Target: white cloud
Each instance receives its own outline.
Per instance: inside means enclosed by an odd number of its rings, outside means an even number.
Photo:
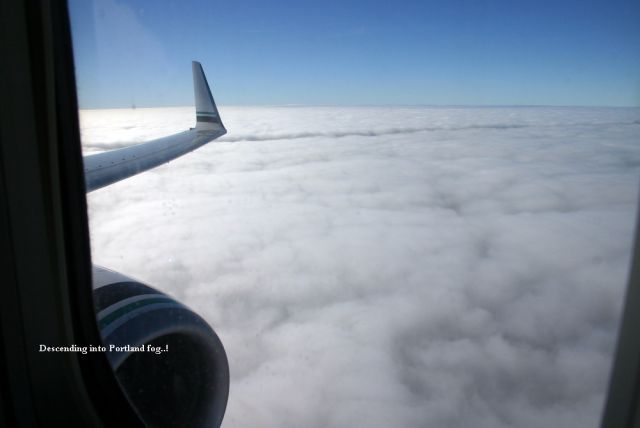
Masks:
[[[522,108],[221,108],[221,113],[230,134],[174,162],[89,195],[93,261],[141,279],[183,300],[210,321],[225,344],[231,365],[232,383],[225,424],[233,427],[294,426],[586,427],[599,424],[628,266],[640,165],[638,109]],[[193,108],[125,111],[81,111],[83,137],[87,153],[165,135],[193,126]]]

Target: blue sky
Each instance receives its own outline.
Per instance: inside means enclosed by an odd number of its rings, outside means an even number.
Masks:
[[[176,106],[193,104],[190,60],[201,60],[217,103],[231,105],[299,104],[308,105],[571,105],[640,106],[640,2],[635,0],[585,1],[450,0],[446,1],[332,1],[314,2],[286,1],[213,1],[69,0],[81,108]]]

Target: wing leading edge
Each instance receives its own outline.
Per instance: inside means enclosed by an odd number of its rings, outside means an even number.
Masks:
[[[86,191],[90,192],[158,166],[183,155],[225,134],[226,130],[221,120],[200,62],[193,61],[192,65],[195,101],[196,105],[196,127],[183,132],[129,147],[114,150],[84,157],[84,164]]]

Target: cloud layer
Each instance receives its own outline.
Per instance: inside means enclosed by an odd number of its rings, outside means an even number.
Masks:
[[[202,314],[214,327],[227,348],[233,383],[224,425],[235,427],[469,426],[482,427],[597,426],[602,409],[629,260],[640,165],[640,109],[577,108],[447,108],[232,107],[220,109],[229,135],[169,164],[88,195],[94,262],[133,276],[175,296]],[[81,111],[83,139],[87,153],[159,137],[193,126],[193,108]]]

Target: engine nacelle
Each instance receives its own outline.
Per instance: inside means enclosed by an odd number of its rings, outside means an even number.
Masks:
[[[227,357],[223,345],[211,327],[197,314],[167,295],[137,281],[110,270],[95,266],[93,270],[94,296],[99,327],[109,361],[123,390],[142,419],[150,426],[219,426],[223,419],[229,392],[229,370]]]

